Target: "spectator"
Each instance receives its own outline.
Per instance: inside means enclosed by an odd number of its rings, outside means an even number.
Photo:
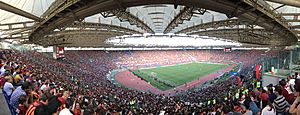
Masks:
[[[282,94],[290,105],[291,104],[293,103],[295,99],[293,94],[288,92],[287,89],[287,84],[285,80],[283,79],[278,83],[281,85],[282,89]]]
[[[42,102],[47,102],[42,104],[38,106],[37,105],[35,112],[34,110],[34,115],[53,115],[53,114],[57,115],[59,111],[58,110],[61,105],[61,102],[59,101],[57,96],[51,96],[50,98],[45,101],[46,100],[42,99],[44,101]]]
[[[260,94],[260,98],[262,102],[262,108],[264,108],[267,104],[269,99],[269,95],[268,95],[266,90],[262,89],[262,92]]]
[[[5,79],[6,81],[4,85],[3,90],[8,96],[10,98],[11,95],[15,88],[14,87],[12,84],[13,80],[12,76],[6,76]]]
[[[288,76],[288,81],[286,87],[286,89],[288,92],[290,94],[294,92],[295,78],[292,78],[292,76]]]
[[[32,101],[32,102],[29,107],[27,113],[26,111],[26,115],[35,115],[35,112],[36,108],[42,104],[39,99],[39,95],[35,92],[33,92],[35,91],[31,92],[31,94],[29,98],[31,99],[28,99]]]
[[[246,110],[244,114],[245,115],[252,115],[253,113],[250,109],[250,102],[244,102],[244,105]],[[248,100],[250,101],[250,99],[245,99]]]
[[[69,95],[69,91],[64,91],[62,96],[60,97],[58,97],[58,98],[62,105],[61,104],[60,110],[64,109],[65,107],[66,101],[68,97],[69,99],[70,93]]]
[[[270,100],[269,100],[266,107],[263,108],[262,113],[261,115],[276,115],[276,111],[273,105]]]
[[[283,113],[287,112],[288,106],[289,108],[289,103],[287,102],[285,98],[282,94],[282,92],[283,88],[281,86],[277,85],[276,87],[275,85],[275,93],[277,97],[274,101],[273,104],[276,110],[276,113],[279,114],[285,114]]]
[[[5,75],[6,69],[6,64],[5,64],[1,66],[0,72],[0,76],[1,76]]]
[[[67,99],[64,105],[64,109],[61,110],[59,114],[60,115],[73,115],[70,110],[69,111],[70,105],[71,103],[69,99]]]
[[[295,82],[294,89],[294,93],[296,97],[295,101],[293,103],[290,108],[289,113],[299,115],[300,113],[300,105],[299,107],[300,101],[300,94],[299,96],[300,88],[300,79],[296,79]]]
[[[14,77],[14,84],[15,86],[19,86],[23,83],[23,79],[21,75],[20,74],[16,74]]]
[[[1,75],[0,78],[0,87],[1,89],[4,85],[6,81],[5,78],[7,76]]]
[[[235,101],[234,103],[233,101],[234,106],[233,110],[233,114],[238,115],[242,115],[243,110],[239,102]]]
[[[26,105],[27,107],[26,103],[27,97],[25,95],[21,95],[19,99],[19,105],[16,111],[17,114],[20,115],[25,115],[27,110],[27,109]]]
[[[13,77],[15,77],[18,73],[19,75],[21,71],[19,66],[15,68],[15,72],[13,73]]]
[[[274,100],[275,100],[276,96],[274,92],[274,91],[273,87],[274,89],[273,84],[270,84],[267,86],[269,99],[271,102],[272,104]]]
[[[81,113],[80,104],[78,103],[76,103],[74,111],[74,115],[81,115]]]
[[[16,90],[14,90],[12,94],[10,99],[10,103],[14,111],[15,110],[16,110],[19,104],[18,102],[21,95],[25,95],[26,96],[27,94],[31,94],[30,93],[32,89],[31,90],[32,86],[31,88],[32,84],[29,82],[24,82],[22,85],[22,86],[17,87]]]
[[[250,101],[249,105],[250,103],[249,108],[251,110],[254,115],[258,115],[260,110],[256,104],[254,100],[255,100],[251,95],[250,97],[251,101],[250,99],[251,103]]]
[[[30,81],[30,72],[26,72],[23,78],[24,78],[24,80],[25,82],[28,78]]]

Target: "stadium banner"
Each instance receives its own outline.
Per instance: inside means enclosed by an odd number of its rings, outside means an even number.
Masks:
[[[64,54],[64,47],[53,46],[53,57],[56,59],[64,58],[65,57]]]
[[[229,72],[229,75],[232,76],[233,76],[237,75],[237,72]]]
[[[230,47],[226,48],[224,48],[224,52],[231,52],[232,50],[232,48]]]
[[[256,73],[255,76],[256,74],[256,79],[260,80],[258,79],[260,79],[260,75],[261,65],[259,64],[257,64],[255,69]]]

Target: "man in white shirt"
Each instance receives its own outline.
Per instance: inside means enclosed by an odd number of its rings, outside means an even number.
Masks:
[[[70,100],[66,100],[66,103],[62,106],[64,106],[64,110],[63,108],[59,113],[59,115],[73,115],[70,111],[70,109],[69,109],[71,105],[69,104],[71,103]]]
[[[288,76],[288,82],[285,89],[287,90],[289,94],[293,93],[294,91],[295,79],[294,79],[290,76]]]
[[[272,104],[268,104],[264,109],[263,107],[262,114],[263,115],[276,115],[276,111]]]
[[[43,83],[43,84],[40,89],[41,90],[43,90],[44,91],[49,89],[49,84],[47,83]]]
[[[9,97],[10,96],[15,88],[13,87],[12,83],[13,81],[12,76],[6,76],[5,79],[6,81],[4,85],[3,89],[6,93]]]
[[[59,115],[73,115],[68,108],[65,108],[59,112]]]

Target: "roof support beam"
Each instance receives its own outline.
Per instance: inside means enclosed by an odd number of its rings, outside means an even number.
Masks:
[[[300,25],[294,25],[293,27],[292,25],[292,29],[300,29]]]
[[[201,29],[204,29],[205,30],[209,28],[213,28],[216,29],[222,27],[229,27],[233,28],[234,26],[241,25],[241,21],[240,23],[238,19],[226,19],[228,20],[223,20],[211,22],[199,24],[198,25],[194,25],[194,26],[183,29],[177,32],[175,32],[176,34],[183,33],[188,33],[193,31],[197,31]]]
[[[291,30],[289,23],[283,21],[285,20],[279,13],[275,12],[273,8],[267,3],[263,0],[242,0],[242,5],[236,11],[236,6],[241,0],[204,0],[205,2],[197,0],[188,0],[188,2],[181,0],[177,0],[178,3],[173,0],[121,0],[124,7],[132,7],[144,5],[163,4],[176,4],[190,7],[194,7],[207,9],[226,14],[231,14],[233,11],[238,13],[255,7],[255,11],[250,12],[246,12],[236,17],[243,22],[247,22],[248,24],[255,21],[260,27],[264,28],[269,31],[275,28],[276,32],[273,33],[281,36],[280,39],[282,41],[281,45],[290,45],[297,42],[298,36],[293,32]],[[62,2],[57,5],[53,5],[51,12],[44,14],[45,19],[41,22],[35,26],[30,35],[30,41],[37,43],[39,39],[45,39],[45,43],[48,39],[44,37],[53,30],[65,27],[74,22],[74,18],[67,18],[72,17],[72,13],[66,9],[71,9],[78,17],[82,19],[89,16],[102,12],[114,10],[119,9],[123,9],[118,6],[114,0],[58,0]],[[77,4],[82,7],[77,7],[76,3]],[[257,18],[259,14],[262,17]],[[142,25],[138,25],[138,27],[142,27]],[[136,23],[131,22],[132,25]],[[284,30],[281,33],[280,30]]]
[[[109,11],[113,14],[118,17],[119,20],[122,21],[126,20],[127,21],[132,25],[137,25],[137,27],[139,27],[146,31],[150,33],[154,33],[154,32],[145,22],[141,20],[137,17],[133,15],[129,12],[127,12],[123,9],[119,9],[115,10]]]
[[[189,20],[192,18],[193,14],[198,14],[203,15],[206,11],[206,9],[199,8],[187,7],[183,7],[185,8],[181,10],[180,13],[177,14],[174,19],[170,22],[166,28],[165,27],[164,33],[169,33],[169,32],[180,24],[182,24],[184,20],[190,21]]]
[[[140,20],[140,19],[129,12],[128,12],[124,9],[115,9],[117,10],[113,10],[104,12],[100,12],[100,13],[104,18],[116,16],[121,22],[128,22],[132,25],[137,25],[135,26],[139,27],[144,30],[150,33],[154,33],[154,31],[142,20]],[[120,4],[119,4],[120,6],[122,5]]]
[[[270,42],[278,43],[277,41],[273,41],[273,40],[269,38],[276,38],[279,36],[274,35],[271,33],[263,29],[257,29],[241,28],[237,28],[235,29],[221,29],[215,30],[201,31],[193,33],[191,34],[196,34],[200,36],[208,36],[220,38],[232,40],[237,41],[243,43],[253,43],[261,45],[270,45]]]
[[[292,18],[294,19],[289,20],[285,20],[285,22],[300,22],[300,18],[299,20],[298,17],[299,16]]]
[[[300,1],[296,0],[266,0],[269,1],[282,4],[293,6],[298,7],[300,7]]]
[[[279,15],[284,16],[300,16],[300,13],[282,13]]]
[[[18,15],[23,16],[30,19],[37,21],[41,21],[42,19],[34,15],[22,10],[8,4],[1,1],[0,2],[0,9],[13,13]]]
[[[12,25],[23,24],[27,24],[34,23],[34,21],[25,21],[27,22],[23,22],[9,23],[4,23],[0,24],[0,26],[7,26]]]
[[[33,28],[25,28],[20,30],[19,30],[6,34],[10,36],[13,35],[15,35],[21,33],[25,31],[27,31]]]
[[[276,10],[285,6],[287,5],[284,4],[282,5],[281,5],[273,9],[274,10]]]
[[[111,30],[117,30],[122,33],[127,33],[125,32],[135,34],[141,34],[141,32],[134,30],[119,26],[112,25],[106,24],[96,23],[92,23],[84,22],[86,23],[80,22],[75,22],[69,26],[67,27],[76,28],[80,28],[80,30],[85,30],[85,28],[89,28],[89,29],[93,28],[95,30],[104,30],[102,29]],[[124,32],[121,32],[122,31]]]

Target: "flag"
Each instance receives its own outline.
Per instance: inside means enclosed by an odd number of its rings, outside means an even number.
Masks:
[[[260,80],[258,79],[260,79],[260,75],[261,65],[259,64],[257,64],[256,67],[255,71],[256,69],[256,79]]]

